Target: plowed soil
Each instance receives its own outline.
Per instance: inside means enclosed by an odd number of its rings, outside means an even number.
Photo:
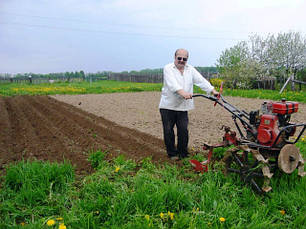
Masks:
[[[107,158],[110,159],[122,153],[126,158],[138,161],[150,156],[154,162],[172,162],[167,158],[162,138],[162,126],[158,106],[161,92],[141,92],[139,93],[124,93],[89,95],[26,96],[0,97],[0,176],[4,171],[4,165],[24,159],[34,158],[41,160],[58,161],[69,160],[75,167],[77,174],[89,174],[92,169],[87,159],[90,152],[98,150],[107,151]],[[192,152],[199,152],[203,143],[213,144],[221,141],[224,131],[219,129],[224,125],[235,129],[230,113],[220,106],[214,107],[211,101],[201,98],[195,98],[195,109],[189,112],[189,130],[190,136],[189,145]],[[239,108],[247,111],[258,110],[264,100],[226,97],[227,101]],[[306,123],[306,104],[300,104],[298,112],[291,117],[293,122]]]
[[[39,160],[59,161],[70,160],[79,174],[85,173],[90,173],[92,169],[87,159],[89,152],[100,149],[109,152],[108,157],[113,157],[123,153],[129,158],[138,160],[151,156],[154,161],[163,160],[168,160],[163,151],[163,141],[148,134],[142,133],[136,130],[120,126],[113,122],[94,115],[65,103],[56,100],[47,96],[17,96],[15,97],[0,97],[0,170],[2,174],[5,165],[22,159],[35,158]]]

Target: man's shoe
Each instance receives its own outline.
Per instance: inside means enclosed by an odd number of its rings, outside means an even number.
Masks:
[[[178,161],[180,158],[177,156],[170,156],[169,158],[174,161]]]
[[[180,155],[180,159],[183,159],[188,157],[190,155],[188,154],[183,154],[185,155]]]

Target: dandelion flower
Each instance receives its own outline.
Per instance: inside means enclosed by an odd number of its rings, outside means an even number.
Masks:
[[[48,226],[53,226],[55,224],[55,220],[51,219],[52,220],[48,220],[47,223]]]
[[[59,229],[66,229],[66,227],[63,223],[59,225]]]
[[[145,215],[145,218],[148,222],[150,218],[150,216],[149,215]]]
[[[220,222],[225,222],[226,219],[223,217],[221,217],[219,218]]]
[[[174,213],[171,213],[170,211],[170,219],[173,220],[174,218]]]
[[[116,174],[120,169],[121,168],[117,166],[115,169]]]
[[[20,224],[21,226],[25,226],[25,222],[21,222]]]
[[[56,217],[56,220],[61,221],[64,219],[62,217],[58,217],[57,219]]]
[[[160,215],[161,218],[164,218],[164,213],[161,212]]]
[[[280,210],[280,213],[283,215],[285,215],[286,211],[285,213],[285,210]]]

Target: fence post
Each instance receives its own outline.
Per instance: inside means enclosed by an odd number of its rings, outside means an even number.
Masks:
[[[280,94],[281,94],[287,85],[290,80],[292,80],[293,75],[290,76],[290,78],[289,76],[287,80],[281,89],[279,93]]]

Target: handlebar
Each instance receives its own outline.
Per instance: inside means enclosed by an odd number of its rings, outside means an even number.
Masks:
[[[235,116],[240,119],[243,117],[248,119],[249,121],[249,114],[246,112],[242,110],[240,110],[233,105],[227,102],[223,96],[222,94],[218,94],[220,95],[219,98],[214,96],[207,95],[201,94],[196,94],[191,97],[203,97],[212,101],[216,103],[217,103],[223,107]]]
[[[192,95],[192,97],[203,97],[209,99],[213,101],[218,100],[217,98],[209,95],[199,94],[194,94],[196,95]],[[222,94],[220,97],[222,96],[222,98],[223,98]]]
[[[223,104],[220,102],[220,98],[223,103],[225,101],[223,96],[220,94],[218,95],[220,95],[219,98],[214,96],[201,94],[196,94],[191,97],[203,97],[212,101],[221,105]]]
[[[219,104],[221,106],[232,114],[232,117],[237,128],[241,137],[244,138],[244,134],[242,132],[236,120],[238,117],[238,119],[244,127],[244,129],[252,130],[254,128],[250,125],[249,120],[250,122],[250,115],[244,111],[242,109],[242,111],[237,108],[233,105],[227,102],[222,95],[218,96],[219,98],[208,95],[198,94],[196,94],[192,96],[195,97],[203,97],[212,101]]]

